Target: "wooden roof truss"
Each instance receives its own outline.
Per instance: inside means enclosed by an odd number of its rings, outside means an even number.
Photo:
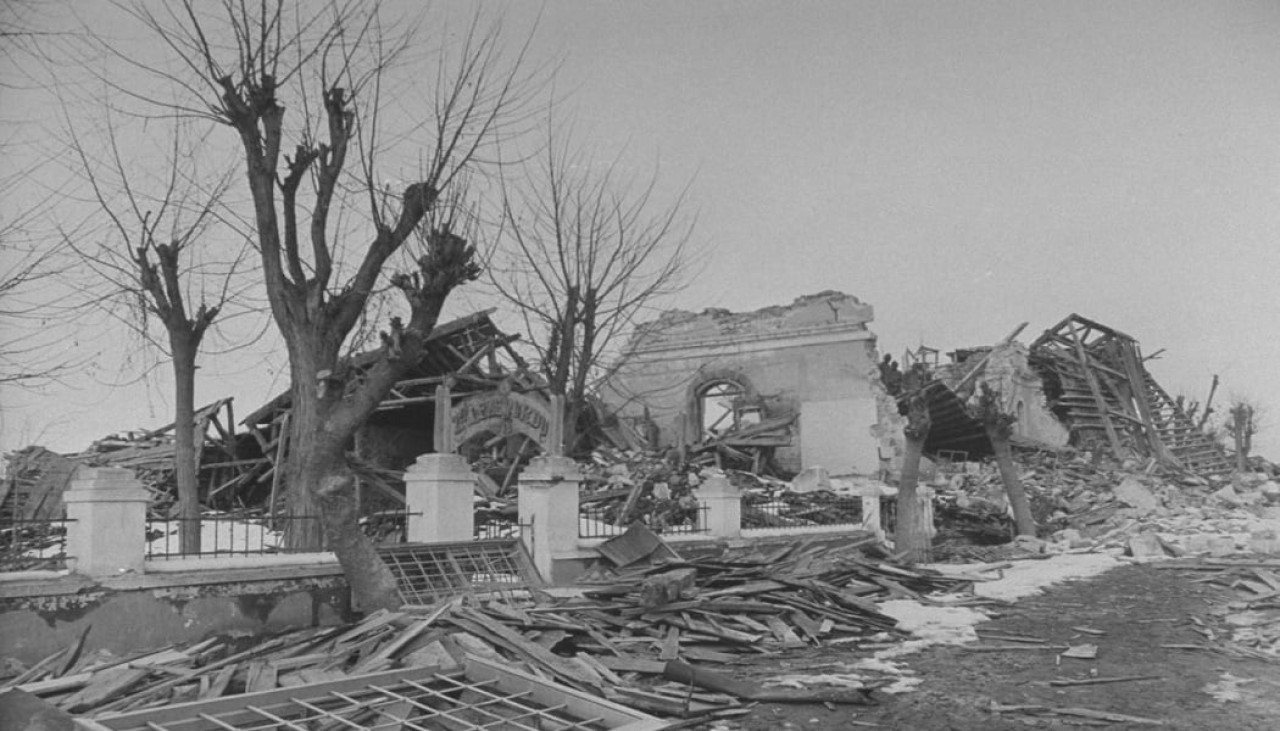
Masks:
[[[1162,462],[1197,471],[1226,472],[1231,466],[1220,446],[1198,428],[1181,406],[1164,391],[1146,369],[1137,341],[1128,335],[1073,313],[1040,336],[1030,347],[1034,362],[1056,374],[1061,390],[1052,406],[1065,417],[1075,442],[1102,439],[1119,459],[1133,453],[1150,456]]]

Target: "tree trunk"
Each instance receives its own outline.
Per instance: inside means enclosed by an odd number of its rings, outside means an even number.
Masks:
[[[199,554],[201,549],[201,517],[198,490],[197,451],[199,447],[196,440],[203,435],[196,434],[194,398],[197,344],[183,341],[171,335],[172,363],[175,381],[174,455],[180,530],[180,550],[183,555]]]
[[[345,468],[339,472],[326,475],[316,491],[322,510],[325,538],[338,559],[351,588],[353,609],[366,613],[380,609],[396,609],[402,604],[394,576],[378,554],[372,542],[360,529],[354,476]]]
[[[926,562],[932,560],[932,526],[928,524],[929,511],[925,509],[922,499],[929,499],[921,495],[918,486],[920,461],[930,426],[930,419],[923,396],[918,392],[908,397],[908,424],[904,430],[905,446],[897,503],[897,512],[894,538],[896,551],[906,563]]]
[[[1025,490],[1019,478],[1016,466],[1013,459],[1009,438],[1008,426],[994,425],[988,422],[985,427],[991,442],[1002,481],[1012,510],[1018,535],[1036,536],[1036,526]]]
[[[313,496],[313,487],[334,470],[343,467],[342,452],[345,445],[320,439],[321,429],[317,427],[326,421],[323,405],[316,392],[316,369],[308,364],[300,368],[294,368],[290,418],[288,424],[288,441],[283,465],[277,465],[277,469],[283,469],[286,495],[285,545],[291,551],[318,551],[324,549],[324,532],[319,518],[320,508]],[[310,371],[310,379],[304,379],[299,373]]]
[[[984,382],[981,388],[976,410],[972,415],[982,423],[992,446],[1005,491],[1014,515],[1017,535],[1036,536],[1036,527],[1025,491],[1019,479],[1010,444],[1014,424],[1017,417],[1004,411],[1000,392]]]
[[[570,454],[576,453],[583,435],[580,431],[580,419],[587,405],[586,400],[587,386],[591,368],[599,355],[595,352],[596,330],[596,317],[598,306],[598,297],[595,288],[589,288],[581,298],[580,316],[575,323],[581,332],[581,342],[575,345],[577,362],[573,372],[572,383],[566,393],[568,406],[564,429],[565,442]]]
[[[1251,446],[1252,428],[1252,408],[1242,404],[1236,404],[1230,411],[1234,426],[1231,430],[1234,442],[1237,471],[1241,473],[1247,472],[1249,468],[1248,461],[1248,456]]]
[[[287,496],[290,519],[285,545],[296,550],[331,550],[339,560],[352,592],[352,607],[364,612],[398,606],[400,602],[394,577],[360,527],[354,477],[347,466],[346,454],[353,436],[353,430],[339,424],[342,410],[357,407],[344,399],[341,383],[337,382],[338,348],[328,343],[300,338],[302,346],[290,357],[293,385],[289,449],[286,460]],[[336,379],[322,386],[318,374],[327,370]]]

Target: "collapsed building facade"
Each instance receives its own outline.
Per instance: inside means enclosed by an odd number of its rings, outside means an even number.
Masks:
[[[636,426],[655,448],[713,443],[728,449],[760,449],[784,472],[797,472],[809,466],[822,466],[834,473],[876,473],[885,447],[876,427],[886,394],[876,378],[876,337],[868,327],[874,315],[872,306],[843,293],[829,291],[798,298],[792,304],[740,314],[714,308],[699,314],[674,310],[638,328],[604,390],[604,400],[616,409],[622,421]]]
[[[971,409],[984,384],[1000,394],[1003,412],[1014,416],[1014,442],[1054,449],[1067,447],[1107,453],[1118,459],[1150,459],[1192,471],[1222,473],[1232,468],[1222,448],[1153,378],[1135,338],[1073,313],[1026,345],[1014,340],[1026,324],[997,344],[955,350],[947,363],[939,362],[939,351],[923,347],[904,356],[905,374],[891,358],[878,359],[875,335],[868,328],[874,308],[846,294],[830,291],[798,298],[791,304],[741,314],[712,308],[699,314],[674,310],[638,328],[604,390],[605,399],[656,448],[711,445],[720,450],[755,450],[757,470],[762,452],[783,473],[820,465],[834,474],[874,474],[894,467],[901,450],[902,421],[893,401],[908,388],[923,389],[932,421],[924,452],[936,459],[979,460],[992,454],[988,436]]]
[[[439,386],[446,385],[450,402],[505,387],[517,392],[544,392],[510,344],[519,337],[501,332],[490,319],[493,310],[484,310],[436,326],[427,340],[422,358],[395,386],[357,433],[349,455],[367,507],[403,505],[402,471],[420,454],[437,451],[433,429]],[[292,409],[287,391],[236,421],[232,398],[223,398],[195,411],[200,503],[205,506],[231,509],[275,505],[287,487],[288,426]],[[8,455],[8,478],[0,482],[0,518],[31,520],[61,514],[61,496],[79,467],[111,467],[132,469],[152,497],[151,514],[166,515],[176,504],[173,423],[159,428],[118,433],[97,441],[83,452],[63,455],[35,446]],[[472,443],[458,445],[458,450],[476,452],[495,436],[480,433]],[[376,354],[368,353],[352,357],[346,366],[358,371],[371,363]]]
[[[1014,439],[1036,446],[1054,448],[1067,447],[1108,454],[1118,460],[1145,459],[1197,473],[1219,474],[1231,471],[1232,465],[1221,447],[1151,375],[1136,339],[1104,324],[1073,314],[1046,330],[1027,347],[1009,337],[997,345],[953,351],[950,363],[924,369],[930,379],[924,386],[933,423],[925,451],[946,456],[948,449],[967,456],[985,456],[989,451],[982,425],[972,418],[966,405],[976,398],[983,383],[1000,394],[1003,411],[1014,416]]]
[[[103,561],[80,576],[50,576],[11,592],[0,629],[21,638],[28,667],[14,670],[11,684],[78,715],[81,727],[94,729],[294,726],[486,728],[533,719],[538,727],[656,729],[667,724],[646,714],[677,716],[737,707],[723,698],[702,696],[703,709],[690,707],[689,675],[668,676],[668,661],[737,662],[736,657],[892,633],[897,621],[869,606],[870,600],[968,583],[881,562],[880,481],[856,495],[859,522],[809,520],[839,510],[830,490],[772,479],[779,489],[731,483],[728,474],[702,473],[696,492],[688,491],[692,463],[630,449],[612,464],[596,449],[597,476],[554,451],[563,430],[532,428],[563,417],[563,401],[553,396],[545,413],[530,402],[545,392],[523,366],[507,367],[498,359],[511,342],[480,313],[437,328],[419,368],[398,384],[350,447],[363,477],[387,478],[375,494],[401,495],[389,475],[418,455],[407,477],[411,496],[433,491],[413,515],[437,518],[433,534],[378,549],[393,572],[405,607],[354,621],[336,562],[234,559],[230,564],[123,570]],[[1042,469],[1042,501],[1097,537],[1143,529],[1112,503],[1094,506],[1092,493],[1123,473],[1130,490],[1155,471],[1133,457],[1202,473],[1230,468],[1221,450],[1151,377],[1135,339],[1073,314],[1026,346],[1014,340],[955,350],[946,364],[928,347],[904,357],[908,372],[877,356],[869,306],[845,294],[826,292],[752,313],[671,313],[639,330],[607,390],[623,418],[653,446],[723,450],[777,463],[784,472],[819,464],[837,473],[874,472],[902,441],[896,396],[923,391],[934,423],[925,451],[938,459],[978,460],[991,448],[970,407],[984,384],[998,391],[1021,443],[1115,455],[1115,465],[1073,454],[1070,470]],[[141,541],[146,494],[91,475],[58,499],[79,463],[129,465],[143,474],[173,457],[169,427],[101,442],[91,455],[64,457],[35,447],[25,451],[0,505],[34,515],[72,504],[89,534],[88,503],[115,517],[124,502],[137,503],[132,532],[117,522],[98,522]],[[242,420],[251,432],[233,434],[229,400],[201,410],[205,489],[244,495],[237,485],[263,490],[281,484],[290,409],[284,395]],[[552,454],[524,471],[511,537],[473,535],[483,461],[468,454],[532,441]],[[694,500],[691,531],[656,534],[665,524],[630,508],[660,487]],[[557,567],[585,560],[598,562],[585,605],[566,604],[538,588],[567,581]],[[945,485],[972,517],[992,481],[969,469]],[[225,627],[287,630],[250,648],[208,634]],[[581,509],[613,498],[625,502],[613,525],[626,531],[591,533],[606,511]],[[864,702],[863,689],[833,697],[825,688],[820,695],[786,695],[786,701]],[[776,698],[718,680],[705,688],[756,701]],[[722,598],[685,612],[689,588]],[[635,683],[633,673],[663,674],[678,686]],[[121,660],[110,652],[136,650],[133,643],[170,646]],[[1060,455],[1040,451],[1021,455],[1055,467]],[[668,555],[682,562],[673,572],[655,572]],[[777,518],[771,523],[748,525],[748,514]],[[730,541],[742,542],[742,553],[721,554]],[[159,500],[166,476],[147,485]],[[725,594],[750,594],[751,602],[724,601]],[[636,634],[635,621],[659,625]]]

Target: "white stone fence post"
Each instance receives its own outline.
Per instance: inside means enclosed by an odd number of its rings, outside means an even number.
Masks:
[[[541,456],[533,459],[520,475],[518,490],[518,519],[522,529],[521,534],[537,569],[544,579],[553,583],[557,580],[554,570],[556,557],[574,554],[578,546],[579,522],[579,490],[582,478],[577,465],[572,459],[561,456]]]
[[[716,475],[706,478],[694,491],[694,496],[705,507],[706,527],[710,536],[717,538],[738,538],[741,534],[741,523],[743,490],[735,486],[724,475]]]
[[[146,543],[146,514],[150,496],[131,470],[120,468],[95,467],[79,469],[63,496],[67,514],[67,541],[68,567],[74,572],[93,577],[106,577],[128,572],[140,573],[144,570]]]
[[[420,455],[406,471],[404,478],[406,491],[407,529],[406,539],[410,542],[442,542],[469,541],[473,539],[475,523],[474,512],[474,492],[475,478],[464,456],[454,453],[429,453]]]

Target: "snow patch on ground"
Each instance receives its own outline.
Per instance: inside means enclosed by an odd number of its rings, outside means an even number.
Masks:
[[[975,594],[982,597],[1010,601],[1040,593],[1046,587],[1063,581],[1096,576],[1120,564],[1119,560],[1107,553],[1082,553],[1078,554],[1059,554],[1045,560],[1029,560],[1017,562],[1010,568],[1004,569],[1002,577],[995,581],[975,584]]]
[[[1241,690],[1242,686],[1254,682],[1254,679],[1237,678],[1229,673],[1223,673],[1219,682],[1206,685],[1203,691],[1220,702],[1241,702],[1244,698],[1244,694]]]
[[[937,644],[961,644],[978,640],[975,626],[989,617],[980,610],[969,607],[926,604],[912,600],[892,600],[877,604],[880,611],[898,620],[898,627],[912,633],[913,639],[875,653],[873,658],[850,664],[848,669],[877,673],[894,678],[894,682],[880,690],[889,694],[911,691],[922,682],[892,660]],[[1019,561],[1004,570],[997,580],[975,583],[975,593],[981,597],[1010,601],[1039,593],[1046,587],[1062,581],[1095,576],[1122,563],[1111,555],[1103,553],[1059,554],[1048,559]],[[990,567],[984,565],[964,566],[949,566],[948,570],[974,573]],[[953,595],[934,598],[938,602],[957,601],[966,597]]]
[[[986,620],[988,615],[973,608],[926,605],[913,600],[890,600],[878,605],[879,610],[897,620],[899,629],[907,631],[926,644],[960,644],[977,640],[974,625]]]

